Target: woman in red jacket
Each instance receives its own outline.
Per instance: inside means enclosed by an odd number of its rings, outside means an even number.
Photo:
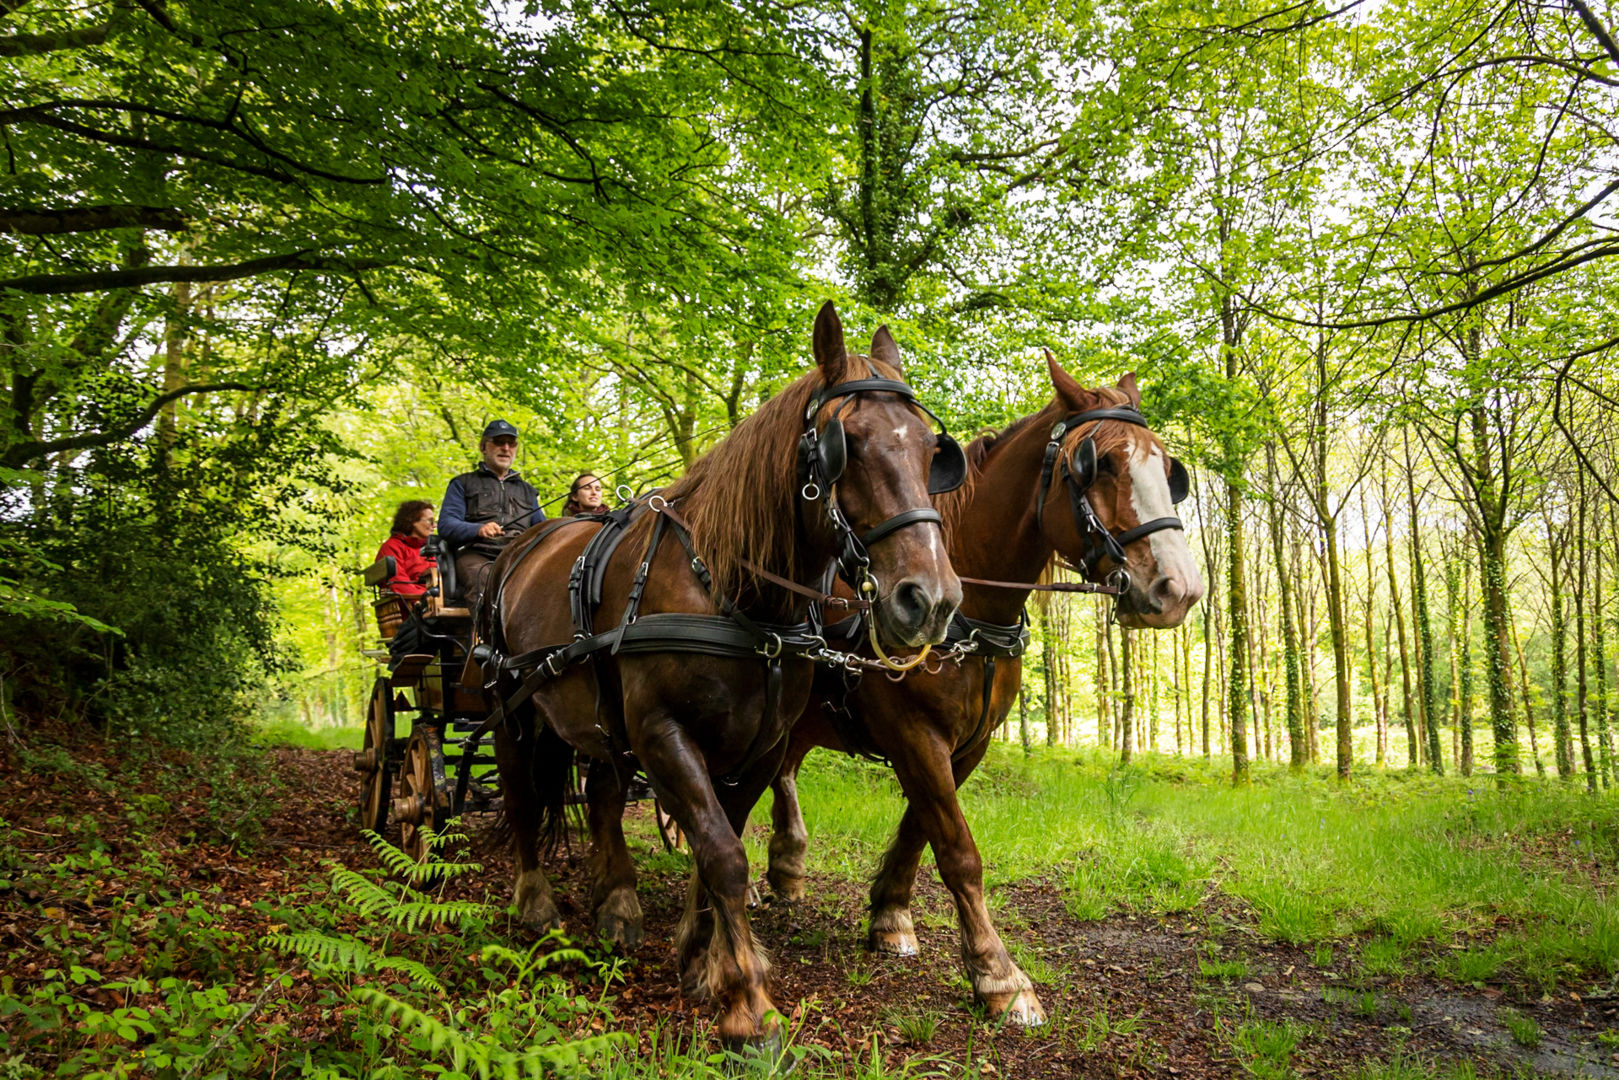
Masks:
[[[381,546],[377,558],[392,556],[395,560],[395,575],[384,587],[401,596],[421,596],[425,591],[424,577],[434,563],[421,554],[421,548],[435,528],[436,520],[433,503],[421,500],[407,500],[400,505],[393,519],[390,537]]]

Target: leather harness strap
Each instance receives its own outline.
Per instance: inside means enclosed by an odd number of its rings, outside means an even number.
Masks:
[[[1140,524],[1122,533],[1114,534],[1102,524],[1090,503],[1087,493],[1093,477],[1077,477],[1070,466],[1070,455],[1061,454],[1063,438],[1082,424],[1092,423],[1091,438],[1103,422],[1113,420],[1147,428],[1145,419],[1138,410],[1129,406],[1116,406],[1090,410],[1068,415],[1053,426],[1043,459],[1040,480],[1036,496],[1036,524],[1043,529],[1044,504],[1059,460],[1076,528],[1088,546],[1080,561],[1080,569],[1087,574],[1093,573],[1104,558],[1109,558],[1122,567],[1125,561],[1124,545],[1165,529],[1184,529],[1184,525],[1177,516],[1162,517]]]

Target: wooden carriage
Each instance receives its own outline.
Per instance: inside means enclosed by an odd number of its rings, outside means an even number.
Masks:
[[[375,679],[368,707],[363,746],[353,757],[353,766],[360,775],[359,827],[387,835],[391,824],[398,822],[401,848],[420,862],[428,853],[422,827],[436,829],[463,812],[495,809],[499,802],[492,754],[482,750],[476,732],[491,708],[483,689],[461,685],[461,677],[472,635],[472,617],[455,588],[452,561],[446,553],[427,574],[424,596],[402,596],[386,588],[397,572],[393,558],[385,556],[361,571],[365,584],[373,588],[380,646],[363,652],[387,668]],[[421,644],[396,657],[388,647],[408,623]],[[437,536],[423,552],[430,556],[441,550]],[[409,719],[408,731],[399,731],[401,718]],[[449,571],[441,575],[440,561]]]
[[[455,581],[453,558],[437,535],[422,550],[434,560],[421,597],[400,596],[386,587],[397,576],[394,558],[383,557],[360,571],[366,585],[372,587],[380,645],[363,653],[385,666],[372,685],[362,749],[353,755],[353,767],[360,776],[359,827],[388,837],[391,824],[398,823],[401,849],[420,863],[428,855],[423,826],[436,830],[461,813],[498,810],[499,794],[492,753],[477,733],[495,704],[482,687],[462,683],[473,635],[473,620]],[[397,634],[414,621],[426,647],[397,656],[390,648]],[[684,844],[678,825],[655,804],[654,813],[665,846],[672,849]],[[400,718],[409,718],[409,732],[399,732]]]

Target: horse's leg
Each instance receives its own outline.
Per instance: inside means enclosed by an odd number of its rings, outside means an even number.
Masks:
[[[963,960],[976,997],[993,1016],[1005,1014],[1010,1022],[1033,1026],[1045,1022],[1045,1013],[1026,974],[1013,962],[992,923],[983,895],[981,859],[956,795],[957,783],[972,771],[987,749],[987,739],[952,765],[949,747],[941,740],[932,738],[905,748],[893,758],[896,774],[908,799],[907,819],[914,814],[933,851],[940,875],[956,902]]]
[[[537,729],[545,730],[530,712],[516,726],[522,738],[516,737],[503,725],[495,729],[494,748],[503,796],[502,801],[507,821],[512,830],[517,869],[513,901],[522,922],[536,928],[561,927],[561,921],[552,890],[540,858],[540,836],[544,821],[544,800],[536,786]]]
[[[697,995],[712,997],[721,1013],[716,1028],[722,1040],[733,1044],[779,1034],[762,1030],[762,1020],[774,1007],[764,988],[769,964],[755,946],[747,918],[748,864],[738,829],[780,764],[780,753],[769,754],[727,790],[722,802],[708,774],[701,754],[678,724],[663,723],[656,734],[644,739],[639,754],[665,805],[688,834],[696,870],[677,940],[684,993],[690,987]]]
[[[802,815],[796,780],[800,765],[811,746],[809,742],[792,739],[781,766],[771,783],[773,798],[771,814],[772,828],[768,849],[767,883],[777,898],[786,901],[798,901],[805,897],[805,856],[807,849],[807,832]]]
[[[922,852],[928,841],[920,819],[912,806],[907,805],[894,837],[884,855],[870,892],[870,920],[866,947],[874,952],[903,957],[916,956],[919,950],[911,910],[911,901]]]
[[[636,949],[643,941],[643,915],[635,890],[635,872],[624,840],[623,821],[625,793],[620,777],[611,763],[593,759],[587,772],[586,787],[592,845],[589,868],[596,935],[623,950]]]

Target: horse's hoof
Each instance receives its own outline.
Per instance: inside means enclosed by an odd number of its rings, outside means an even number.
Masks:
[[[881,930],[873,929],[868,936],[867,947],[869,951],[883,955],[906,958],[918,956],[919,952],[918,942],[913,931],[907,928]]]
[[[749,884],[746,900],[746,907],[751,910],[760,907],[762,903],[762,898],[757,886]]]
[[[752,1035],[744,1038],[722,1038],[722,1043],[737,1072],[752,1077],[786,1077],[796,1069],[797,1059],[787,1054],[786,1034],[779,1023],[765,1033]]]
[[[596,937],[621,953],[637,950],[644,942],[644,931],[642,923],[637,919],[626,919],[614,913],[603,913],[598,915],[595,928]]]
[[[710,996],[707,974],[707,959],[706,950],[689,959],[682,969],[680,980],[681,995],[689,1002],[696,1003],[706,1002]]]
[[[1032,989],[1024,988],[1011,995],[998,995],[1000,1000],[982,999],[989,1015],[1004,1018],[1005,1022],[1011,1025],[1029,1028],[1043,1026],[1047,1019],[1044,1009]]]
[[[767,882],[772,892],[774,901],[793,903],[803,900],[806,895],[805,879],[800,876],[778,875],[767,875]]]
[[[554,904],[531,905],[528,909],[519,911],[519,920],[526,926],[537,931],[560,930],[564,928],[560,915]]]

